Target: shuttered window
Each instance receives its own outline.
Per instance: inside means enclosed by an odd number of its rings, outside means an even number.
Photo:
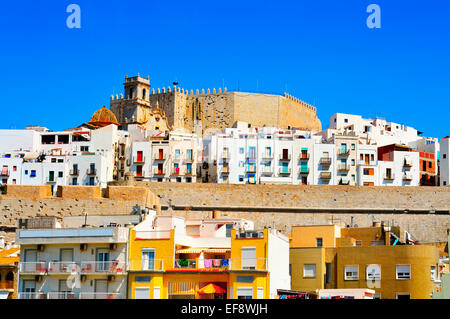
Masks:
[[[409,265],[396,265],[396,279],[399,279],[406,280],[411,278],[411,266]]]
[[[242,247],[241,250],[241,263],[242,269],[256,269],[256,247]]]
[[[345,280],[358,280],[359,277],[358,272],[358,266],[345,266],[344,269],[344,276]]]

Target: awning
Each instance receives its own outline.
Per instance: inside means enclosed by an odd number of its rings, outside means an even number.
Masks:
[[[39,157],[39,154],[35,153],[28,153],[24,156],[24,160],[26,160],[35,159]]]
[[[181,253],[184,254],[194,254],[203,252],[210,253],[218,253],[218,254],[222,253],[226,253],[231,251],[231,249],[219,249],[201,248],[188,248],[186,249],[181,249],[176,251],[177,254]]]
[[[5,299],[7,299],[9,294],[9,292],[0,292],[0,300]]]
[[[205,294],[222,293],[226,293],[226,290],[212,283],[210,283],[197,291],[199,295],[200,294]]]

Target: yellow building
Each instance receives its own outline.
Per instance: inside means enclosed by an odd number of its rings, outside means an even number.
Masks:
[[[294,290],[314,292],[318,289],[344,289],[367,288],[375,290],[375,298],[390,299],[401,298],[428,299],[435,288],[435,281],[439,267],[439,251],[437,247],[432,245],[418,245],[411,239],[411,235],[399,227],[387,227],[377,222],[373,227],[359,228],[344,228],[337,225],[297,226],[292,227],[290,246],[291,285]]]
[[[130,233],[128,299],[235,299],[239,298],[254,299],[276,298],[276,289],[290,289],[290,280],[288,276],[289,258],[289,241],[287,237],[268,229],[258,232],[253,230],[253,222],[241,219],[186,220],[173,216],[148,216],[145,220],[133,228]],[[269,255],[274,256],[275,262],[269,262]]]
[[[0,299],[17,299],[17,276],[18,264],[20,260],[20,247],[8,247],[0,251]]]

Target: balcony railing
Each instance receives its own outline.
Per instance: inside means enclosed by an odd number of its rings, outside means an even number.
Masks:
[[[404,175],[403,176],[403,180],[406,181],[412,181],[412,179],[413,179],[411,175],[406,174]]]
[[[309,174],[309,168],[306,167],[306,168],[301,167],[299,173],[302,174]]]
[[[173,168],[171,174],[171,175],[175,176],[182,175],[181,168],[179,167],[177,168]]]
[[[411,168],[412,166],[412,162],[408,160],[405,160],[403,164],[403,167],[406,168]]]
[[[192,162],[194,161],[194,159],[192,155],[188,155],[188,153],[185,158],[185,162],[189,162],[187,163]]]
[[[233,271],[266,271],[267,269],[267,259],[265,258],[249,258],[245,259],[239,258],[234,258],[230,259],[230,264],[229,269]]]
[[[246,156],[246,159],[251,160],[256,160],[256,154],[250,153],[249,152]]]
[[[174,268],[179,269],[195,269],[197,266],[197,260],[195,259],[175,259]]]
[[[323,179],[331,179],[331,172],[321,172],[320,174],[320,178]]]
[[[349,156],[350,152],[350,150],[342,150],[342,149],[338,151],[338,156],[340,156],[344,157]]]
[[[224,152],[223,151],[222,156],[221,158],[224,160],[226,160],[230,159],[230,155],[229,152]]]
[[[395,179],[395,175],[393,174],[385,174],[384,177],[385,180],[393,180]]]
[[[73,262],[50,262],[48,268],[48,274],[73,274],[77,272],[78,271],[77,267],[78,267],[77,263]]]
[[[327,166],[331,165],[332,159],[328,157],[323,157],[321,158],[320,159],[320,164],[323,165],[327,165]]]
[[[272,153],[268,154],[270,153],[263,153],[262,155],[262,159],[267,160],[271,160],[273,159],[273,155]]]
[[[291,168],[286,168],[288,169],[280,167],[278,173],[280,175],[290,175],[291,173]]]
[[[95,175],[97,174],[97,170],[95,169],[87,169],[86,174],[86,175],[90,176],[91,175]]]
[[[97,261],[95,262],[81,262],[81,274],[120,274],[125,273],[127,269],[127,265],[125,262],[115,261]]]
[[[163,169],[159,170],[161,169],[157,169],[155,168],[153,172],[153,175],[165,175],[165,170]]]
[[[310,156],[309,153],[300,153],[299,156],[299,160],[301,161],[305,161],[309,160]]]
[[[136,164],[140,164],[145,163],[145,158],[143,155],[141,158],[133,157],[133,163]]]
[[[256,166],[247,166],[245,170],[246,173],[256,173]]]
[[[223,166],[222,170],[222,174],[227,174],[227,176],[230,172],[229,166]]]
[[[191,169],[192,170],[186,169],[185,175],[190,176],[194,176],[195,174],[195,172]]]
[[[14,289],[14,281],[0,281],[0,289]]]
[[[341,178],[339,184],[342,185],[348,185],[350,184],[350,180],[348,179],[345,180]]]
[[[56,183],[56,179],[57,178],[53,177],[48,176],[46,179],[46,183]]]
[[[39,292],[19,292],[18,295],[18,299],[47,299],[47,294]]]
[[[79,299],[123,299],[123,297],[121,294],[117,293],[111,293],[107,292],[103,293],[98,292],[90,293],[86,293],[82,292],[80,293],[79,294]]]
[[[202,259],[204,260],[199,260],[198,268],[201,269],[221,269],[225,270],[229,269],[230,263],[230,259]]]
[[[47,271],[47,266],[48,266],[46,262],[20,262],[19,265],[19,272],[23,274],[45,274]]]
[[[162,259],[151,259],[147,260],[143,259],[130,259],[129,262],[129,271],[163,271],[164,269],[164,260]]]
[[[154,154],[154,155],[153,159],[157,161],[162,161],[166,160],[166,156],[165,153],[161,154],[158,153]]]
[[[280,154],[279,159],[279,161],[290,161],[291,159],[291,154],[287,154],[287,156],[286,156],[282,154]]]
[[[71,169],[69,173],[70,175],[74,176],[78,176],[79,174],[79,170],[77,169]]]
[[[9,177],[10,175],[10,174],[9,170],[5,170],[5,171],[0,170],[0,177]]]
[[[350,169],[350,165],[348,164],[340,164],[338,167],[338,171],[349,171]]]
[[[268,175],[273,174],[273,168],[270,166],[263,166],[261,170],[261,174]]]
[[[48,292],[47,295],[47,299],[80,299],[79,293],[77,293],[70,291],[66,291],[68,292]]]

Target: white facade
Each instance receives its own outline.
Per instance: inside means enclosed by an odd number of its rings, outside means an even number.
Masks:
[[[417,152],[393,151],[393,161],[378,161],[378,169],[379,185],[384,186],[420,186],[419,157],[419,153]]]
[[[19,299],[125,299],[127,284],[127,246],[129,229],[124,227],[107,227],[103,228],[66,228],[17,230],[16,239],[21,248],[20,254],[21,258],[19,266]]]
[[[270,299],[275,299],[277,295],[277,290],[282,289],[291,290],[291,278],[289,274],[289,238],[276,231],[277,230],[269,229],[268,248],[268,270],[270,274]]]
[[[378,156],[377,151],[378,149],[376,145],[357,145],[357,154],[356,158],[357,166],[357,185],[362,186],[379,186],[380,182],[378,160]]]
[[[441,148],[440,153],[440,186],[450,186],[450,158],[449,160],[450,154],[450,137],[446,137],[442,139],[441,138],[440,145]]]

